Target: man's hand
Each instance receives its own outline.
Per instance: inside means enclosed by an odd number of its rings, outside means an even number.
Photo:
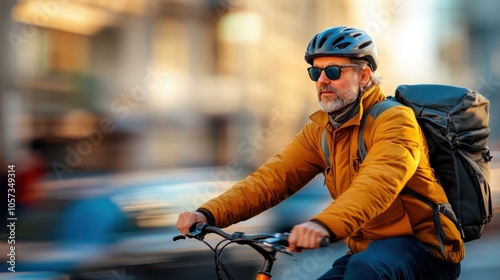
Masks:
[[[176,226],[179,231],[184,235],[188,234],[190,231],[190,227],[196,223],[204,223],[204,224],[208,223],[206,218],[202,213],[198,212],[184,212],[179,215]]]
[[[288,240],[289,246],[289,250],[293,252],[300,252],[304,249],[311,249],[320,247],[321,240],[325,237],[330,237],[329,232],[322,226],[316,223],[312,222],[307,222],[294,226],[291,231]]]

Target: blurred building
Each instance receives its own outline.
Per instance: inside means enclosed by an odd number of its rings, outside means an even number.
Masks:
[[[365,29],[377,41],[381,55],[381,67],[377,72],[385,79],[383,86],[389,95],[398,84],[431,82],[460,84],[471,87],[483,80],[490,98],[496,103],[495,65],[497,36],[495,16],[482,17],[479,6],[446,1],[437,4],[432,1],[385,0],[366,3],[345,0],[337,1],[151,0],[147,1],[51,0],[2,1],[0,35],[3,39],[0,47],[1,63],[2,132],[0,157],[13,161],[20,148],[31,148],[34,141],[52,173],[62,179],[82,171],[102,172],[209,165],[242,165],[254,167],[281,149],[298,131],[317,108],[314,86],[306,75],[303,55],[307,43],[314,34],[330,26],[349,25]],[[497,2],[484,0],[486,6]]]
[[[490,99],[491,103],[491,114],[490,118],[491,130],[491,137],[490,146],[495,150],[500,150],[500,122],[500,113],[497,109],[500,103],[500,32],[498,27],[500,27],[500,18],[496,12],[500,9],[500,1],[482,0],[473,2],[462,0],[460,4],[459,20],[457,26],[463,26],[464,33],[464,45],[467,50],[465,58],[459,67],[470,70],[472,78],[471,87],[473,87]]]
[[[3,10],[7,21],[3,33],[10,41],[3,45],[5,80],[2,84],[4,115],[8,117],[2,128],[8,132],[3,139],[3,153],[11,160],[19,148],[29,148],[34,138],[41,146],[41,152],[56,175],[67,176],[77,170],[103,171],[199,165],[225,164],[231,160],[243,165],[256,165],[285,144],[297,131],[308,115],[315,110],[314,96],[306,93],[313,89],[304,72],[303,52],[305,44],[318,25],[315,14],[334,8],[332,4],[310,4],[299,2],[277,1],[272,3],[241,1],[105,1],[27,1],[7,1]],[[343,3],[338,13],[348,8]],[[338,17],[337,24],[346,18]]]

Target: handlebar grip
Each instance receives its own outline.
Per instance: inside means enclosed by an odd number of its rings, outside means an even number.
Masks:
[[[325,236],[326,237],[323,237],[320,243],[320,247],[328,247],[330,244],[330,238]]]
[[[196,223],[192,225],[189,230],[190,231],[188,235],[194,236],[203,235],[207,232],[204,231],[207,226],[209,225],[201,223],[200,223]]]
[[[286,244],[282,244],[288,247],[288,240],[290,233],[280,233],[279,232],[278,237],[283,243],[284,243]]]
[[[278,238],[279,238],[285,243],[282,245],[287,246],[288,246],[288,240],[290,233],[280,233],[279,235],[278,233]],[[322,238],[320,242],[320,247],[328,247],[330,244],[330,238],[325,236],[325,237]]]
[[[201,227],[199,227],[203,224],[199,223],[195,223],[189,228],[189,232],[193,232],[199,229],[201,229]]]

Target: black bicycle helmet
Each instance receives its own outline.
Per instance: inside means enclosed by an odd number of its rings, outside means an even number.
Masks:
[[[353,28],[349,28],[344,26],[329,28],[315,35],[310,42],[305,53],[305,57],[306,62],[312,65],[315,58],[329,56],[340,56],[350,58],[366,60],[369,64],[370,68],[374,71],[376,70],[379,57],[376,46],[371,37],[365,32],[361,30]]]

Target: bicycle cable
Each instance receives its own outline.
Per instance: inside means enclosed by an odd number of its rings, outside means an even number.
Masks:
[[[229,272],[229,270],[226,266],[222,261],[222,254],[226,248],[229,244],[233,243],[233,241],[229,240],[223,240],[219,242],[215,248],[217,249],[222,243],[227,242],[227,243],[222,246],[218,253],[216,252],[216,258],[215,262],[216,268],[218,275],[219,280],[222,280],[222,275],[220,274],[220,270],[221,266],[224,273],[228,279],[233,280],[233,278]]]
[[[217,277],[219,280],[223,280],[222,276],[221,272],[220,274],[221,267],[224,272],[224,273],[229,280],[234,280],[225,264],[221,261],[222,253],[226,247],[227,246],[232,243],[233,243],[233,241],[225,240],[219,241],[215,247],[215,248],[210,245],[209,243],[202,239],[198,240],[201,241],[209,247],[214,254],[214,259],[216,267],[216,271]],[[227,242],[223,247],[222,245],[221,249],[218,249],[219,246],[225,242]]]

